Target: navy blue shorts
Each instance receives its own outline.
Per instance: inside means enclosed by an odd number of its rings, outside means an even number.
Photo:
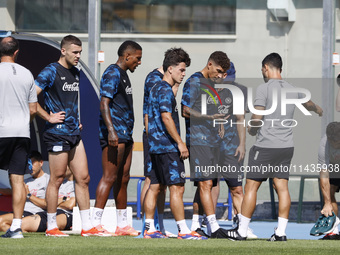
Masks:
[[[227,183],[228,187],[235,187],[242,186],[242,183],[244,175],[243,171],[241,171],[241,167],[243,164],[243,160],[238,162],[239,156],[221,154],[219,162],[220,171],[219,172],[220,176],[225,179],[226,183]]]
[[[98,140],[100,141],[100,145],[102,149],[102,150],[110,144],[108,144],[107,135],[106,138]],[[118,141],[119,145],[121,143],[133,143],[133,139],[131,137],[131,140],[123,139],[119,138]]]
[[[191,181],[197,182],[218,179],[218,172],[214,171],[215,168],[218,161],[219,151],[219,147],[199,146],[191,145],[189,153],[190,153],[190,175]]]
[[[43,135],[43,140],[46,145],[48,153],[49,152],[66,152],[71,150],[78,145],[81,140],[81,136],[79,135],[74,135],[70,136],[66,135],[58,135],[46,132]]]
[[[150,154],[152,163],[152,168],[150,174],[151,184],[162,184],[167,186],[181,183],[185,183],[185,179],[186,175],[185,176],[184,162],[180,158],[180,154],[176,152],[172,153],[156,154]]]
[[[30,138],[15,137],[13,138],[0,138],[0,169],[7,170],[9,174],[24,175],[27,167],[28,161],[28,156],[30,149]]]
[[[144,176],[146,177],[150,177],[152,166],[152,164],[149,152],[149,146],[148,139],[146,133],[147,132],[143,132],[143,147],[144,165]]]
[[[248,166],[244,169],[246,172],[246,178],[251,179],[257,181],[265,181],[269,178],[289,179],[289,173],[291,161],[294,153],[294,147],[286,148],[263,148],[254,146],[250,149],[248,161]]]

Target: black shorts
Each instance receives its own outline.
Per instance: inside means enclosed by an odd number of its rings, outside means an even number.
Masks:
[[[220,177],[224,178],[229,188],[230,187],[235,187],[242,186],[242,183],[244,175],[243,171],[241,170],[241,166],[243,166],[243,160],[238,162],[239,156],[230,155],[226,155],[222,154],[220,157],[218,167],[219,165],[219,171]]]
[[[331,185],[337,186],[336,192],[339,192],[340,188],[340,179],[338,178],[330,178],[329,181]]]
[[[102,149],[102,150],[110,144],[108,144],[107,135],[106,138],[98,140],[100,141],[100,145]],[[131,137],[131,140],[125,139],[123,139],[119,138],[118,141],[119,145],[121,143],[133,143],[133,139]]]
[[[40,223],[36,232],[45,232],[47,228],[47,212],[45,211],[41,212],[39,212],[34,215],[39,215],[41,220],[40,219]],[[32,216],[34,216],[33,214]]]
[[[191,181],[198,182],[202,181],[211,180],[218,178],[218,173],[215,171],[218,160],[219,152],[219,147],[200,146],[192,145],[191,144],[189,154],[190,152],[190,177]]]
[[[151,172],[152,164],[149,152],[149,146],[148,139],[146,133],[147,132],[143,132],[143,147],[144,165],[144,176],[146,177],[150,177]]]
[[[81,136],[79,135],[69,135],[71,136],[65,135],[58,135],[45,132],[43,135],[43,140],[46,145],[48,153],[49,152],[66,152],[71,150],[78,145],[81,140]]]
[[[185,176],[184,162],[180,158],[180,154],[176,152],[171,153],[157,154],[150,154],[152,165],[151,173],[150,174],[151,184],[162,184],[167,186],[181,183],[185,183],[185,179],[186,175]]]
[[[31,212],[25,211],[24,210],[22,218],[32,215],[33,215]]]
[[[28,156],[30,149],[30,138],[14,137],[12,138],[0,138],[0,169],[7,170],[9,174],[24,175],[27,167],[28,161]]]
[[[47,229],[47,212],[45,211],[41,212],[39,212],[33,215],[32,214],[28,216],[40,215],[40,223],[36,232],[45,232]],[[57,216],[63,214],[65,214],[67,218],[67,222],[66,226],[64,230],[70,230],[72,226],[72,214],[63,210],[59,209],[57,209]]]
[[[248,166],[244,167],[244,172],[246,172],[246,178],[251,179],[257,181],[265,181],[269,178],[289,179],[289,173],[291,160],[293,156],[294,151],[294,147],[286,148],[263,148],[254,146],[250,149],[248,161]]]
[[[70,230],[72,227],[73,214],[67,211],[61,209],[57,209],[57,216],[62,214],[66,214],[65,215],[67,219],[67,222],[65,228],[62,230]]]

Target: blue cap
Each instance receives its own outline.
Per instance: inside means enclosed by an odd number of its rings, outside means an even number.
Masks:
[[[230,63],[230,67],[227,71],[227,76],[224,80],[224,81],[231,82],[235,81],[236,77],[236,71],[233,63],[231,61]]]

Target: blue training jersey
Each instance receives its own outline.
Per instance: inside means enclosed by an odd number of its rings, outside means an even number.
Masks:
[[[48,113],[56,113],[62,111],[66,111],[64,123],[52,124],[46,121],[45,132],[46,132],[58,135],[80,135],[79,123],[78,102],[79,80],[79,71],[75,66],[70,69],[67,69],[57,62],[50,64],[43,69],[35,80],[36,85],[40,87],[43,91],[45,104],[45,108]]]
[[[148,110],[148,139],[150,148],[149,152],[152,154],[159,154],[173,152],[179,152],[177,144],[170,135],[167,131],[165,126],[162,120],[161,113],[166,112],[171,113],[172,118],[175,124],[178,134],[180,134],[179,118],[178,114],[177,105],[171,86],[165,81],[161,81],[152,88],[150,92]]]
[[[144,119],[146,113],[147,115],[149,96],[151,88],[155,85],[155,84],[163,79],[163,74],[156,69],[152,70],[147,76],[145,80],[144,90],[143,109],[143,123],[145,127]]]
[[[134,116],[133,107],[132,88],[127,73],[116,64],[112,64],[105,70],[102,76],[100,86],[100,97],[106,97],[112,99],[110,103],[109,102],[110,113],[113,125],[116,132],[120,141],[133,141],[132,137],[134,124]],[[103,118],[100,112],[99,122],[99,135],[100,139],[107,139],[108,135],[108,131],[103,119]]]
[[[231,115],[228,119],[228,123],[224,125],[225,132],[224,136],[221,140],[220,145],[220,150],[226,155],[234,155],[236,150],[239,145],[239,138],[237,128],[237,123],[236,125],[237,119],[233,112],[233,95],[229,89],[225,88],[217,92],[221,98],[222,104],[218,108],[218,112],[222,114]],[[246,103],[247,101],[247,88],[244,86],[234,82],[229,85],[235,86],[241,89],[242,93],[244,94],[245,102],[245,111],[247,111]]]
[[[209,120],[195,119],[192,117],[188,118],[185,118],[186,128],[186,140],[187,146],[195,145],[214,147],[218,147],[218,139],[217,128],[213,128],[213,122]],[[209,89],[214,86],[205,78],[201,72],[196,72],[188,78],[184,85],[183,89],[183,93],[182,97],[181,104],[201,113],[202,98],[201,97],[203,93],[206,94],[205,90],[214,93]],[[217,113],[217,105],[210,98],[209,94],[207,94],[207,114],[210,115]]]

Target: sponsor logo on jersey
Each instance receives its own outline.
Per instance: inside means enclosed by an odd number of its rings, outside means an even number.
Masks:
[[[214,99],[215,98],[209,97],[207,99],[207,104],[215,104]],[[217,98],[216,96],[215,101]]]
[[[67,84],[69,83],[65,82],[62,88],[63,91],[79,91],[79,83],[77,82],[71,83],[73,84]]]
[[[126,94],[132,94],[132,87],[130,86],[131,87],[127,87],[125,88]]]
[[[228,114],[229,112],[229,110],[230,106],[222,105],[218,107],[218,113],[221,114]]]

